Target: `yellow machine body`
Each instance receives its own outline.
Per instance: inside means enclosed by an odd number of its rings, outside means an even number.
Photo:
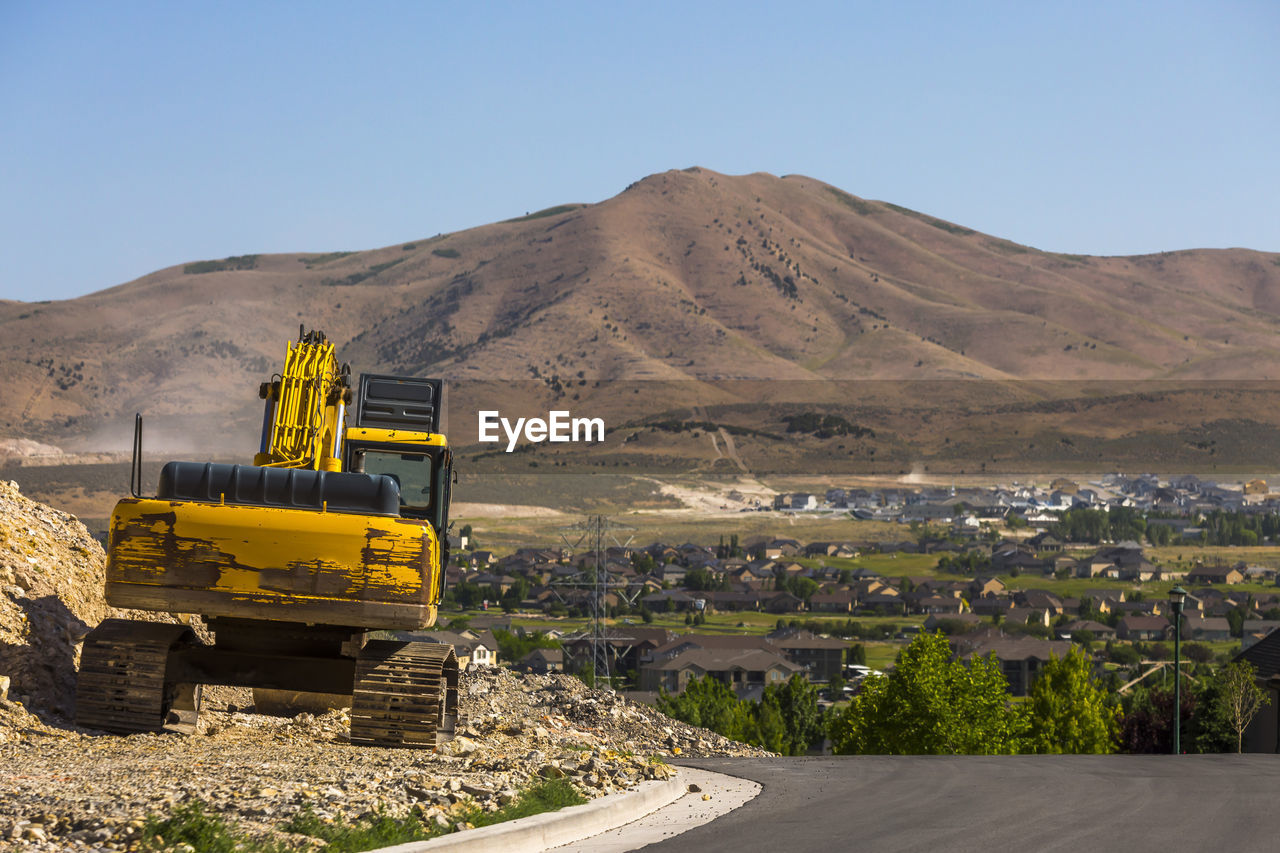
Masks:
[[[441,596],[448,547],[444,542],[452,462],[444,434],[383,426],[345,426],[346,407],[352,400],[348,366],[338,364],[333,345],[320,333],[305,333],[287,348],[284,371],[259,389],[266,403],[261,446],[252,466],[234,473],[276,478],[276,500],[236,498],[235,487],[200,484],[204,491],[195,501],[189,495],[127,498],[118,503],[112,516],[106,571],[106,597],[111,606],[229,618],[350,626],[371,629],[413,630],[433,625]],[[400,490],[399,508],[333,510],[325,501],[313,500],[311,506],[289,505],[295,476],[318,488],[326,476],[345,477],[344,471],[390,476]],[[395,390],[399,383],[432,382],[397,377],[370,377]],[[406,420],[404,401],[391,400],[392,409]],[[169,463],[198,468],[201,463]]]
[[[198,613],[209,617],[229,617],[409,630],[433,625],[441,586],[442,548],[433,527],[421,520],[290,508],[128,498],[118,503],[112,516],[106,584],[107,602],[116,607]]]

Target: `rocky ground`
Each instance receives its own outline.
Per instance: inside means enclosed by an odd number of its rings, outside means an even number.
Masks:
[[[166,813],[176,804],[198,798],[254,835],[281,837],[275,827],[308,806],[321,818],[353,820],[379,808],[399,816],[414,808],[425,819],[445,823],[471,806],[493,811],[511,800],[519,790],[543,778],[566,778],[587,798],[625,790],[645,780],[668,778],[670,756],[764,755],[762,751],[669,719],[650,707],[586,687],[579,679],[562,675],[520,675],[498,668],[463,675],[460,735],[436,752],[348,746],[346,711],[284,719],[237,712],[204,712],[196,736],[149,734],[117,737],[46,725],[11,702],[0,704],[0,724],[8,739],[0,745],[0,850],[136,849],[145,816]]]
[[[61,716],[69,716],[74,702],[74,677],[80,641],[90,628],[111,613],[102,597],[105,556],[101,546],[73,516],[22,497],[15,483],[0,481],[0,675],[11,678],[10,697],[23,697],[28,707]]]
[[[282,834],[278,827],[291,816],[308,808],[323,820],[352,820],[379,810],[398,816],[413,810],[427,821],[446,825],[471,808],[495,810],[541,779],[564,778],[588,798],[628,789],[644,780],[667,777],[671,756],[761,755],[765,752],[668,718],[653,709],[563,675],[520,675],[504,669],[483,669],[462,675],[458,737],[435,751],[352,747],[347,741],[348,721],[345,710],[288,719],[252,714],[248,691],[211,691],[196,735],[147,734],[119,738],[73,727],[74,675],[80,642],[90,626],[113,613],[101,599],[103,551],[73,517],[23,498],[13,484],[0,483],[0,850],[132,850],[142,846],[141,828],[148,815],[166,815],[175,805],[197,799],[252,836],[296,842],[300,850],[312,846],[305,837]]]

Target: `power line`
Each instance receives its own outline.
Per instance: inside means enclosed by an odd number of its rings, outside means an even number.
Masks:
[[[610,579],[606,558],[606,537],[617,547],[627,547],[631,541],[631,536],[623,543],[618,541],[615,532],[636,529],[615,522],[603,515],[592,515],[583,521],[563,528],[562,537],[566,544],[576,550],[585,542],[589,542],[594,561],[593,577],[589,583],[578,581],[564,581],[554,585],[591,588],[591,629],[589,639],[591,650],[593,679],[597,686],[610,685],[609,641],[606,635],[607,605],[606,596],[610,588],[625,588],[628,584]],[[575,543],[570,543],[567,535],[575,532],[580,534]]]

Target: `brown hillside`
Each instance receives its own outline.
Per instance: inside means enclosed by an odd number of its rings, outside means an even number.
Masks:
[[[521,379],[548,386],[571,380],[683,380],[701,402],[718,398],[701,383],[724,379],[1274,379],[1280,377],[1280,255],[1244,250],[1194,250],[1120,259],[1046,253],[882,202],[861,199],[809,177],[756,174],[732,177],[697,168],[650,176],[603,203],[566,206],[453,234],[358,253],[269,255],[173,267],[79,299],[53,303],[0,303],[0,434],[85,450],[126,446],[132,412],[142,409],[155,420],[149,447],[211,447],[247,454],[256,440],[256,384],[275,370],[299,323],[328,331],[359,371],[413,372],[467,379]]]

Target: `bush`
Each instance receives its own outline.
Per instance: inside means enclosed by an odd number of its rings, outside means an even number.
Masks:
[[[163,840],[163,846],[170,848],[186,844],[203,853],[231,853],[239,847],[237,833],[231,829],[220,815],[205,812],[205,804],[197,800],[180,804],[173,809],[170,817],[162,820],[154,816],[149,817],[141,834],[146,839],[153,839],[158,836]]]
[[[1132,666],[1137,664],[1141,661],[1141,656],[1137,649],[1127,644],[1111,643],[1106,649],[1109,660],[1114,663],[1125,666]]]
[[[223,271],[233,271],[250,270],[255,268],[259,256],[255,254],[249,255],[233,256],[220,260],[201,261],[185,265],[183,269],[184,274],[202,274]]]
[[[900,655],[895,669],[887,676],[868,675],[853,702],[830,721],[829,734],[836,754],[1006,754],[1018,751],[1023,718],[1008,709],[1008,685],[994,656],[969,661],[953,660],[946,638],[940,634],[919,634]]]
[[[540,782],[527,789],[513,802],[492,813],[477,812],[467,816],[467,821],[476,827],[480,827],[582,804],[588,801],[575,790],[567,779],[553,779]]]
[[[1194,642],[1189,642],[1182,645],[1182,654],[1192,661],[1198,663],[1206,663],[1213,660],[1215,656],[1213,650],[1208,646],[1202,643]]]
[[[517,634],[495,627],[493,634],[498,643],[501,659],[509,663],[514,663],[536,649],[558,649],[563,647],[560,641],[546,636],[541,632],[533,632],[522,634]]]
[[[428,829],[413,812],[402,818],[396,818],[380,811],[365,815],[350,823],[340,817],[331,821],[319,818],[309,806],[281,826],[284,831],[304,835],[324,841],[324,849],[330,853],[341,853],[369,850],[416,841],[425,840],[441,833],[438,829]],[[193,844],[200,851],[206,849]]]

